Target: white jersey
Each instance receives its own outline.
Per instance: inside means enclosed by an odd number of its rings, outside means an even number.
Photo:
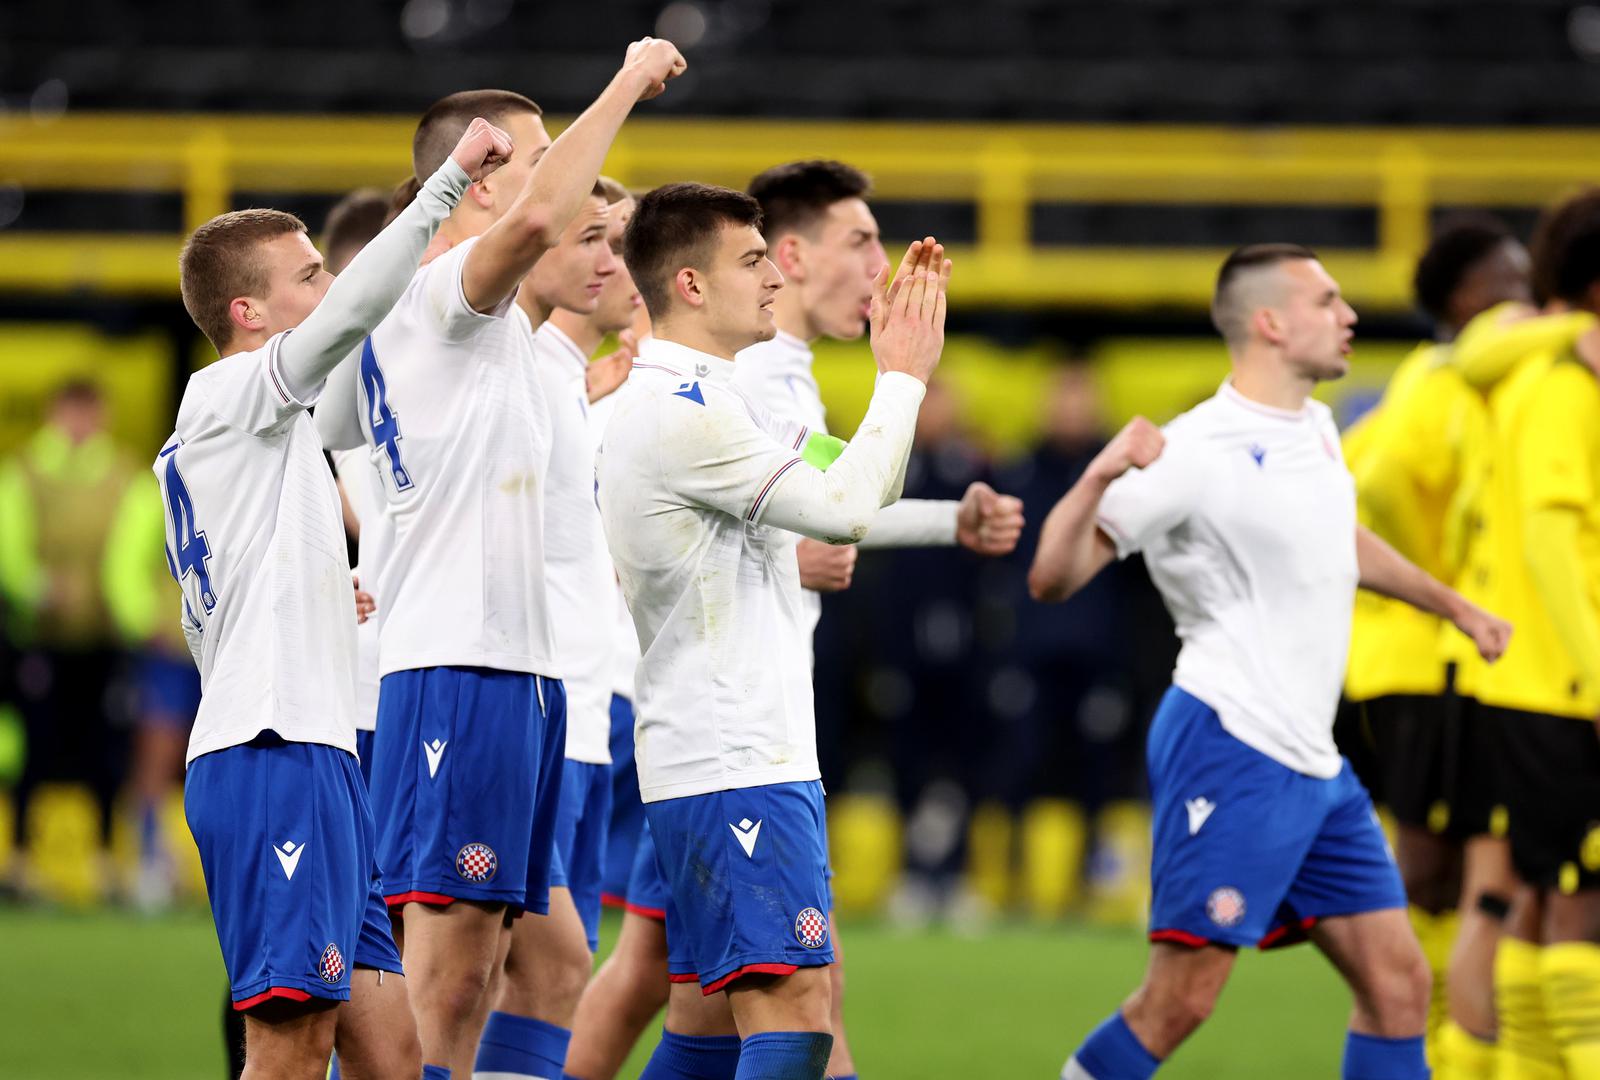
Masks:
[[[736,358],[734,383],[773,414],[805,425],[815,432],[827,433],[826,412],[818,383],[813,372],[814,355],[808,343],[780,330],[773,339],[746,347]],[[953,545],[955,541],[957,503],[945,500],[902,500],[882,509],[866,537],[859,543],[862,548]],[[821,615],[821,595],[804,589],[802,601],[806,608],[810,632],[814,632]]]
[[[1242,742],[1303,774],[1330,779],[1342,768],[1331,730],[1345,670],[1353,604],[1358,581],[1354,487],[1328,407],[1313,400],[1293,413],[1252,402],[1226,382],[1216,395],[1167,424],[1165,451],[1148,469],[1131,471],[1110,486],[1099,507],[1098,524],[1115,544],[1120,558],[1140,550],[1175,622],[1182,643],[1173,682],[1215,710],[1224,728]]]
[[[599,500],[606,535],[643,652],[637,679],[635,749],[642,799],[649,802],[730,789],[819,779],[809,658],[809,621],[802,605],[790,531],[838,542],[860,540],[879,507],[897,497],[923,386],[905,374],[884,376],[857,439],[823,474],[804,463],[800,453],[811,433],[804,425],[778,420],[733,385],[733,363],[658,338],[650,342],[618,398],[598,459]]]
[[[460,275],[475,238],[455,247],[419,270],[396,306],[372,334],[360,370],[359,406],[364,436],[382,476],[386,510],[393,528],[392,543],[378,580],[379,673],[447,665],[471,666],[559,677],[544,576],[544,498],[550,451],[550,417],[534,359],[531,326],[510,298],[492,314],[477,313],[466,301]]]
[[[357,566],[354,570],[362,588],[381,606],[377,585],[390,539],[391,525],[384,511],[382,488],[383,478],[374,467],[370,453],[365,449],[335,451],[332,455],[339,480],[359,525]],[[355,720],[358,730],[374,731],[376,726],[380,678],[378,669],[379,623],[376,613],[356,627]]]
[[[287,334],[275,335],[260,349],[224,357],[189,378],[174,430],[154,464],[167,512],[168,563],[181,586],[183,626],[202,679],[203,695],[191,733],[186,760],[253,740],[268,729],[287,741],[324,744],[355,752],[354,700],[355,610],[338,496],[307,410],[315,398],[295,400],[278,365],[278,351]]]
[[[546,574],[560,670],[565,684],[567,716],[566,758],[592,764],[607,764],[611,760],[609,748],[614,624],[609,617],[615,606],[617,588],[595,498],[596,433],[591,429],[586,381],[587,357],[568,335],[547,321],[534,335],[538,369],[551,413],[552,444],[546,492]]]
[[[635,679],[640,657],[638,638],[626,601],[619,586],[616,591],[616,615],[613,621],[612,639],[612,693],[632,702],[636,696]],[[602,441],[618,397],[614,392],[590,405],[590,423],[597,445]],[[613,581],[615,581],[615,571],[613,566]]]

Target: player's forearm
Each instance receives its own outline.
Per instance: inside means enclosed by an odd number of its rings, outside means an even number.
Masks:
[[[621,70],[596,100],[556,138],[533,169],[523,189],[506,214],[489,229],[468,256],[462,284],[467,301],[476,311],[490,312],[512,295],[543,253],[557,244],[563,231],[589,198],[610,148],[642,91],[634,75]]]
[[[313,420],[324,448],[330,451],[347,450],[362,446],[364,439],[359,413],[358,387],[360,376],[361,346],[352,350],[326,378],[322,394],[314,411]]]
[[[860,543],[862,548],[953,546],[956,542],[958,502],[951,500],[933,500],[901,499],[882,509],[873,520],[870,530]]]
[[[1059,602],[1068,599],[1108,564],[1114,552],[1097,525],[1097,511],[1110,482],[1092,468],[1087,470],[1051,510],[1041,528],[1040,538],[1028,577],[1029,591],[1034,599],[1045,602]]]
[[[1586,312],[1518,317],[1515,310],[1503,305],[1479,315],[1464,328],[1451,349],[1451,362],[1470,385],[1482,392],[1489,391],[1504,378],[1518,361],[1532,353],[1567,349],[1596,324],[1594,316]]]
[[[1524,524],[1528,568],[1537,592],[1584,686],[1600,686],[1600,623],[1595,614],[1579,548],[1580,519],[1578,510],[1559,507],[1550,507],[1532,511]]]
[[[1406,603],[1427,613],[1458,621],[1466,611],[1466,601],[1453,590],[1408,560],[1369,528],[1357,525],[1356,550],[1360,586],[1368,590]]]
[[[277,364],[292,393],[302,400],[313,393],[348,354],[389,313],[415,275],[421,257],[441,222],[449,215],[471,182],[466,173],[451,157],[423,186],[416,199],[360,252],[334,281],[323,300],[296,330],[282,339]]]
[[[880,379],[866,414],[853,437],[824,473],[801,462],[790,468],[771,491],[761,522],[829,543],[856,543],[866,536],[890,493],[909,453],[917,414],[926,389],[920,379],[892,372]]]

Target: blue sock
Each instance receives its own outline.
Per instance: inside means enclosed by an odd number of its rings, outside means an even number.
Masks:
[[[742,1041],[736,1080],[823,1080],[833,1043],[833,1035],[828,1032],[764,1032],[752,1035]]]
[[[327,1080],[340,1080],[341,1073],[337,1056],[335,1054],[331,1060]]]
[[[451,1080],[451,1068],[444,1066],[423,1064],[421,1080]]]
[[[734,1080],[740,1059],[740,1042],[737,1035],[701,1037],[683,1036],[663,1029],[661,1039],[640,1076],[640,1080]]]
[[[1063,1075],[1076,1076],[1071,1067],[1073,1062],[1095,1080],[1149,1080],[1160,1064],[1160,1060],[1150,1053],[1131,1031],[1119,1010],[1097,1027],[1077,1050]]]
[[[850,1074],[846,1075],[832,1075],[828,1080],[859,1080],[858,1075],[856,1074]]]
[[[1348,1032],[1346,1041],[1342,1074],[1343,1080],[1426,1080],[1431,1075],[1426,1062],[1423,1036],[1393,1039]]]
[[[543,1080],[555,1080],[561,1076],[571,1035],[570,1030],[536,1019],[494,1010],[487,1019],[474,1065],[474,1073],[489,1073],[497,1076],[539,1078]]]

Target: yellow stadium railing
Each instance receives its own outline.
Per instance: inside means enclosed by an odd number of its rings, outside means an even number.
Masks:
[[[1600,140],[1588,132],[1425,129],[1285,129],[667,119],[643,116],[630,123],[608,158],[607,171],[637,188],[684,178],[739,186],[769,164],[811,156],[839,157],[872,172],[881,199],[970,203],[975,208],[976,244],[958,250],[960,285],[952,294],[961,304],[1006,307],[1203,305],[1222,251],[1185,248],[1052,248],[1030,244],[1030,213],[1040,203],[1372,207],[1378,223],[1376,247],[1322,253],[1359,307],[1398,310],[1408,307],[1411,266],[1427,239],[1431,211],[1438,206],[1536,207],[1600,174]],[[178,192],[188,228],[231,206],[234,193],[337,193],[360,185],[390,185],[409,171],[410,118],[83,114],[42,122],[19,115],[0,117],[0,180],[32,189]],[[0,232],[0,290],[175,296],[177,235]]]

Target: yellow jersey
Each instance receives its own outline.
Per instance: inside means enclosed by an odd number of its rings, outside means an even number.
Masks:
[[[1347,436],[1347,461],[1356,480],[1359,520],[1430,574],[1448,583],[1457,580],[1463,557],[1460,495],[1480,455],[1487,419],[1482,401],[1450,364],[1450,347],[1428,344],[1415,349],[1396,370],[1376,411]],[[1357,595],[1345,695],[1356,701],[1392,694],[1439,694],[1445,689],[1447,662],[1461,659],[1442,650],[1441,620],[1409,605],[1362,590]]]

